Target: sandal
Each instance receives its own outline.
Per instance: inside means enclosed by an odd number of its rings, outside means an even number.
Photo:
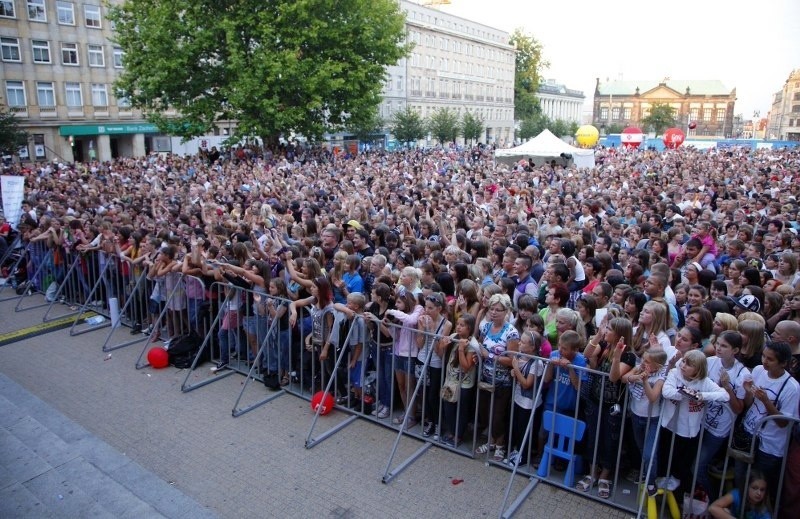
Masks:
[[[496,446],[490,443],[486,443],[479,446],[475,449],[475,453],[481,455],[486,454],[491,451],[495,450]]]
[[[597,480],[591,475],[585,475],[576,485],[576,489],[581,491],[586,492],[597,484]]]
[[[612,481],[605,479],[598,479],[598,497],[606,499],[610,497]]]
[[[495,451],[493,458],[494,461],[499,462],[503,462],[505,459],[506,455],[506,451],[504,447],[500,446],[498,446]]]

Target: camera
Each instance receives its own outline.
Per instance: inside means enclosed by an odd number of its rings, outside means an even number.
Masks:
[[[621,414],[622,412],[622,408],[620,404],[619,403],[615,403],[610,407],[609,412],[610,416],[617,416]]]

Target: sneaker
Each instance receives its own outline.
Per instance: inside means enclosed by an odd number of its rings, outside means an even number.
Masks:
[[[213,373],[216,373],[222,370],[227,369],[229,363],[220,361],[214,366],[209,370]]]
[[[435,425],[433,422],[429,421],[423,425],[422,435],[425,437],[429,437],[433,433],[435,429]]]
[[[153,325],[151,324],[152,325],[148,325],[148,327],[141,331],[145,335],[150,335],[153,330]]]
[[[385,419],[390,416],[390,411],[388,406],[382,406],[382,408],[378,411],[377,416],[378,419]]]
[[[508,463],[511,465],[518,465],[520,461],[521,458],[520,453],[518,450],[512,450],[508,457]]]
[[[446,436],[441,438],[441,443],[446,446],[451,447],[455,447],[455,438],[451,436]]]

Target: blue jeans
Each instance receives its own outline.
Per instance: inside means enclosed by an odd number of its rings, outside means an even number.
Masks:
[[[718,437],[705,430],[702,443],[700,447],[700,451],[696,477],[698,485],[702,486],[710,497],[708,499],[712,502],[719,497],[719,488],[712,488],[712,484],[708,472],[709,465],[721,447],[727,443],[728,437]]]
[[[376,371],[377,398],[380,404],[387,407],[391,407],[393,380],[393,356],[391,348],[379,349],[376,343],[372,343],[370,353],[375,363]]]
[[[234,351],[238,352],[240,347],[239,334],[239,328],[227,330],[220,329],[218,333],[220,356],[220,361],[224,363],[228,363],[230,359],[230,352],[232,347]]]
[[[634,439],[642,455],[643,464],[642,471],[643,476],[647,474],[649,465],[652,461],[652,467],[649,472],[648,485],[654,485],[657,472],[658,457],[655,451],[655,440],[659,425],[659,420],[657,416],[649,419],[650,422],[648,427],[648,419],[631,413],[632,427]]]

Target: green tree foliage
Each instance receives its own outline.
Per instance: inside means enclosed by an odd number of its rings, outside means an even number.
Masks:
[[[426,133],[425,124],[418,112],[408,107],[403,110],[399,110],[394,113],[391,120],[390,129],[396,140],[401,143],[415,142],[423,138]]]
[[[526,34],[518,27],[512,34],[509,44],[516,46],[516,57],[514,97],[515,106],[514,115],[516,120],[530,119],[540,112],[539,102],[536,97],[541,77],[541,72],[549,66],[549,62],[543,58],[543,45],[532,36]]]
[[[28,141],[28,135],[19,125],[19,121],[14,114],[0,109],[0,155],[16,155],[20,148],[26,145]]]
[[[458,112],[449,108],[440,108],[431,113],[427,121],[426,125],[430,134],[442,145],[446,143],[455,141],[459,134],[460,128],[460,122]]]
[[[297,132],[309,138],[318,138],[328,131],[342,131],[348,119],[365,120],[379,103],[386,67],[406,55],[410,47],[404,43],[404,16],[397,2],[390,0],[345,0],[334,3],[327,0],[172,0],[128,0],[110,10],[115,27],[117,44],[123,49],[125,70],[115,85],[117,92],[122,92],[156,124],[186,138],[210,131],[218,120],[238,120],[237,135],[257,135],[272,143],[282,134]],[[170,106],[180,114],[168,124],[163,112]]]
[[[523,119],[520,123],[520,127],[517,135],[521,140],[526,140],[536,136],[544,130],[549,125],[549,119],[542,114],[538,113],[530,117]]]
[[[655,103],[650,110],[650,114],[642,119],[642,123],[646,129],[651,129],[655,131],[656,135],[661,135],[668,128],[675,125],[676,109],[666,104]]]
[[[484,122],[480,117],[468,110],[464,114],[461,121],[461,133],[465,140],[469,140],[471,143],[480,140],[485,128],[484,126]]]
[[[348,119],[345,130],[349,133],[355,136],[361,141],[372,141],[376,136],[384,133],[385,122],[376,108],[370,112],[363,113],[364,118],[359,120],[352,118]]]
[[[624,128],[622,124],[616,123],[612,123],[605,127],[606,134],[618,134],[622,132]]]

